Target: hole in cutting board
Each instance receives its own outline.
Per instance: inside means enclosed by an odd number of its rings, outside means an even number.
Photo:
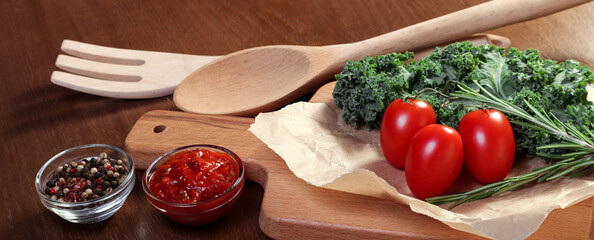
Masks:
[[[155,126],[153,130],[154,133],[160,133],[166,130],[167,127],[164,125],[157,125],[159,126]]]

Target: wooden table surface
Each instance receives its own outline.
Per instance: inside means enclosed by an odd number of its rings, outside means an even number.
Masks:
[[[0,4],[0,66],[2,87],[0,87],[0,149],[3,165],[0,169],[0,182],[4,188],[0,194],[0,238],[31,239],[129,239],[133,238],[148,239],[266,239],[257,224],[264,189],[250,182],[241,197],[228,214],[218,221],[204,227],[188,227],[171,222],[151,208],[144,196],[139,179],[143,172],[139,171],[137,184],[121,210],[108,220],[97,224],[87,225],[70,224],[44,208],[37,196],[34,186],[34,177],[39,168],[53,155],[65,149],[82,144],[103,143],[123,147],[125,137],[135,122],[143,114],[152,109],[176,110],[171,96],[147,100],[121,100],[98,97],[77,92],[54,85],[49,81],[62,40],[67,39],[114,47],[204,55],[222,55],[246,48],[274,44],[325,45],[359,41],[483,2],[479,0],[456,1],[426,0],[326,0],[320,1],[300,0],[172,1],[150,0],[62,0],[42,1],[2,0]],[[561,61],[572,58],[594,67],[594,1],[582,6],[532,21],[492,30],[488,32],[509,37],[513,46],[521,49],[534,48],[541,50],[544,57]]]

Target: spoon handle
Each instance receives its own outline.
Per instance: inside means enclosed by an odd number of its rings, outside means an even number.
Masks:
[[[490,1],[407,27],[369,39],[354,43],[335,46],[340,48],[348,61],[362,58],[368,55],[374,56],[394,52],[401,52],[438,45],[441,43],[448,42],[481,32],[541,17],[591,1],[592,0],[496,0]]]

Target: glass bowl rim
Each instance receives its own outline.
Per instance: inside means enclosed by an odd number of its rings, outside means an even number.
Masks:
[[[85,144],[66,149],[56,154],[45,163],[39,170],[36,176],[35,184],[36,190],[40,198],[46,202],[50,203],[57,206],[64,207],[71,207],[84,206],[98,203],[104,201],[113,199],[114,196],[117,196],[135,180],[135,175],[134,162],[127,152],[117,147],[111,145],[105,144]],[[111,149],[123,155],[128,160],[129,164],[129,172],[124,181],[118,187],[108,194],[92,200],[77,202],[61,202],[57,200],[54,200],[47,196],[43,190],[43,184],[41,180],[42,175],[45,169],[59,157],[71,151],[87,148],[91,148],[93,147],[102,147]]]
[[[228,195],[240,186],[241,183],[244,182],[245,175],[245,171],[243,162],[237,154],[227,148],[215,145],[205,144],[196,144],[192,145],[188,145],[176,148],[165,153],[161,155],[149,165],[149,166],[146,170],[142,180],[142,186],[145,193],[149,198],[162,204],[170,206],[177,208],[192,208],[211,202],[213,202],[224,197]],[[159,161],[173,153],[186,149],[197,149],[199,148],[211,148],[223,151],[230,156],[239,166],[239,177],[235,181],[231,187],[226,190],[221,194],[218,195],[213,198],[205,200],[195,203],[175,203],[166,201],[156,197],[152,194],[148,188],[147,183],[150,177],[149,174],[150,172],[155,166]],[[214,206],[213,208],[218,208],[218,206]],[[231,198],[238,196],[237,194]],[[229,201],[225,201],[226,204]]]

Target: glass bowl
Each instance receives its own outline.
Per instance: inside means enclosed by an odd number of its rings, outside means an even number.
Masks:
[[[120,209],[133,188],[135,183],[134,168],[133,160],[127,153],[120,149],[109,145],[99,144],[90,144],[71,148],[63,151],[54,156],[41,167],[36,176],[35,184],[37,192],[42,203],[48,209],[69,222],[78,223],[94,223],[102,221],[112,216]],[[80,171],[80,176],[76,173]],[[103,158],[98,161],[99,157]]]
[[[168,152],[159,157],[150,165],[146,171],[142,181],[143,189],[150,204],[156,209],[170,219],[176,222],[188,225],[203,225],[217,220],[227,212],[243,191],[245,181],[243,164],[240,158],[234,153],[226,148],[210,145],[191,145],[189,146],[181,147]],[[226,190],[210,199],[198,200],[191,203],[177,203],[159,198],[152,193],[149,186],[153,177],[161,165],[165,163],[173,157],[178,156],[186,151],[188,152],[194,150],[209,150],[218,154],[223,154],[231,158],[237,170],[235,181]]]

